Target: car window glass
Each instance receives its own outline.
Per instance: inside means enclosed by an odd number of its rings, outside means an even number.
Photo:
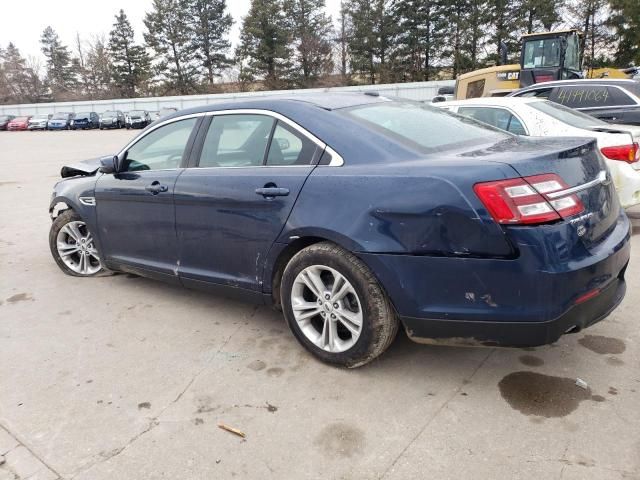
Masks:
[[[190,135],[197,120],[193,118],[173,122],[155,130],[145,136],[128,150],[124,164],[123,171],[135,171],[169,169],[178,168],[181,162]]]
[[[597,126],[606,126],[610,125],[601,120],[581,112],[559,104],[548,101],[542,101],[540,102],[531,102],[529,106],[573,127],[580,128],[591,128]]]
[[[409,102],[394,101],[390,102],[354,107],[342,110],[344,114],[349,116],[382,134],[402,143],[411,142],[416,149],[429,152],[447,150],[459,146],[479,144],[485,142],[498,141],[506,138],[507,134],[496,129],[438,108]]]
[[[308,165],[315,162],[317,148],[316,144],[293,129],[279,120],[274,131],[267,158],[267,165]]]
[[[557,103],[573,108],[589,108],[615,105],[609,87],[601,85],[581,86],[575,85],[575,86],[560,87],[555,89],[549,99]]]
[[[462,115],[470,117],[501,129],[519,135],[526,135],[526,131],[521,123],[512,113],[505,109],[493,107],[460,107],[458,112]]]
[[[526,97],[550,98],[549,97],[552,90],[553,89],[547,88],[544,89],[539,89],[531,90],[516,94],[516,95],[513,96]]]
[[[215,116],[210,125],[204,142],[199,164],[200,167],[235,167],[258,166],[263,164],[267,146],[275,120],[271,117],[263,115],[236,114],[238,115],[225,115]]]
[[[609,105],[619,106],[623,106],[634,105],[635,103],[629,95],[622,89],[613,86],[609,86],[608,89],[610,97]]]

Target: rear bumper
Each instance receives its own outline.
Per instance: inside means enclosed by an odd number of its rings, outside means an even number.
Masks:
[[[620,303],[625,293],[624,276],[630,255],[630,223],[622,211],[615,224],[602,242],[587,248],[577,235],[575,227],[564,223],[513,230],[510,235],[518,251],[518,258],[508,259],[422,256],[416,255],[358,254],[375,273],[388,294],[410,337],[426,343],[458,343],[515,346],[533,346],[553,342],[569,330],[578,331],[604,318]],[[576,303],[582,296],[598,290],[598,295],[582,303]]]
[[[558,318],[544,322],[502,322],[478,321],[434,320],[402,317],[409,338],[419,343],[440,344],[452,344],[515,347],[528,347],[544,345],[556,342],[564,333],[576,333],[606,318],[623,300],[626,290],[626,283],[623,277],[614,280],[597,296],[583,303],[574,306]]]
[[[634,169],[632,165],[621,161],[608,161],[608,165],[622,206],[624,208],[630,208],[640,203],[640,170]]]

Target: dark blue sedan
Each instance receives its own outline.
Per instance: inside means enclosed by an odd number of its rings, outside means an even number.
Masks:
[[[630,253],[630,224],[619,203],[607,168],[592,139],[572,138],[531,139],[515,136],[426,105],[365,94],[326,94],[315,96],[277,97],[219,104],[177,112],[150,125],[115,156],[64,167],[50,204],[53,220],[49,239],[53,258],[66,274],[91,277],[107,270],[133,273],[188,287],[210,290],[280,307],[292,332],[304,347],[326,362],[353,367],[370,362],[387,348],[401,325],[416,342],[479,345],[535,346],[554,342],[565,333],[574,333],[606,317],[624,299],[624,276]]]

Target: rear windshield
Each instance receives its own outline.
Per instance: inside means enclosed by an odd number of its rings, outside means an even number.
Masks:
[[[571,126],[578,128],[585,128],[601,126],[610,126],[610,124],[591,116],[560,104],[555,103],[548,101],[538,101],[528,104],[533,108]]]
[[[68,119],[68,118],[70,114],[66,113],[58,113],[53,115],[52,119]]]
[[[345,109],[347,115],[375,129],[381,133],[402,140],[407,140],[422,150],[431,151],[437,151],[446,150],[463,146],[502,140],[510,137],[510,134],[468,118],[456,115],[444,110],[417,103],[405,102],[388,102],[390,103],[368,105]]]

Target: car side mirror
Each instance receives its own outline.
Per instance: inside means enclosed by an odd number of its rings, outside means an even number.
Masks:
[[[100,159],[100,165],[99,172],[107,174],[117,173],[119,160],[117,156],[107,156],[109,157],[104,157]]]

